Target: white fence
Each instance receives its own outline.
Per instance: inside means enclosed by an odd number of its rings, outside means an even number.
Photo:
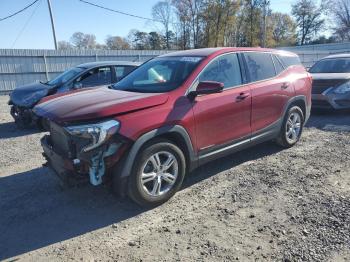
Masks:
[[[17,86],[39,81],[48,81],[58,74],[71,67],[83,63],[97,61],[146,61],[156,56],[166,53],[168,51],[160,50],[75,50],[60,51],[52,50],[33,50],[11,49],[0,49],[0,93],[7,93],[12,90]]]
[[[290,47],[284,47],[279,49],[281,49],[293,52],[298,54],[301,60],[305,67],[310,67],[316,62],[320,59],[329,55],[334,54],[346,53],[350,53],[350,43],[348,42],[349,43],[344,43],[324,44],[310,45]]]
[[[87,62],[98,61],[146,61],[156,56],[169,52],[165,50],[68,50],[64,51],[48,50],[33,50],[11,49],[0,49],[0,94],[9,92],[18,86],[37,81],[47,81],[70,67]],[[300,57],[302,62],[306,67],[310,67],[321,58],[331,54],[344,53],[350,53],[350,43],[341,43],[337,44],[330,44],[306,46],[288,47],[280,48],[297,53]]]

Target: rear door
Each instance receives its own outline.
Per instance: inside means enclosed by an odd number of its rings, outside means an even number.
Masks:
[[[136,66],[129,66],[117,65],[115,66],[114,67],[114,75],[113,82],[115,83],[119,81],[127,75],[136,68],[134,67]]]
[[[249,87],[242,86],[242,76],[238,56],[235,52],[214,58],[200,74],[197,83],[201,81],[215,81],[224,83],[224,89],[222,93],[203,95],[197,96],[193,104],[193,109],[196,126],[197,147],[201,155],[223,147],[227,144],[244,137],[250,136],[251,132],[250,125],[251,103],[251,99]]]
[[[257,52],[245,52],[244,55],[252,98],[252,113],[251,117],[252,133],[256,133],[266,128],[273,127],[273,124],[277,124],[279,120],[283,117],[284,108],[290,98],[294,96],[294,87],[290,80],[289,76],[278,59],[273,55],[269,53]]]

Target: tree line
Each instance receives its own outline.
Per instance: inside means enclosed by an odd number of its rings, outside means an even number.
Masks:
[[[154,50],[167,49],[182,49],[225,46],[252,46],[271,47],[350,41],[350,0],[324,0],[319,3],[315,0],[296,0],[292,5],[291,15],[281,12],[271,11],[270,0],[164,0],[156,3],[152,8],[152,16],[154,23],[159,29],[149,32],[145,32],[134,29],[125,37],[108,35],[103,44],[97,43],[96,38],[93,34],[85,34],[81,32],[74,33],[69,41],[59,41],[58,45],[60,49],[116,49],[120,50],[131,49],[141,50],[146,49]],[[325,37],[325,31],[331,32],[332,37]]]

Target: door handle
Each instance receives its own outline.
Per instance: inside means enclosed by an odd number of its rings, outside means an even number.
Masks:
[[[241,93],[236,97],[236,101],[239,102],[247,98],[248,96],[249,98],[249,94],[247,93],[241,92],[243,93]]]
[[[287,89],[289,87],[289,83],[284,83],[281,85],[281,89]]]

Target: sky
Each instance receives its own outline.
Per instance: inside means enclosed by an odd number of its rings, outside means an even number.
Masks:
[[[151,22],[118,14],[87,5],[77,0],[51,0],[52,7],[55,23],[57,41],[64,40],[68,41],[73,33],[79,31],[85,33],[95,34],[97,42],[103,43],[107,35],[113,35],[126,36],[131,29],[136,29],[142,31],[153,31],[159,29],[159,25]],[[0,21],[0,48],[37,49],[54,49],[50,18],[48,9],[47,0],[38,0],[40,1],[23,12],[7,20]],[[151,10],[153,5],[160,0],[88,0],[92,2],[107,7],[140,16],[147,17],[151,17]],[[21,9],[32,2],[34,0],[0,0],[0,19]],[[296,0],[271,0],[271,10],[281,12],[290,13],[291,9],[291,4]]]

